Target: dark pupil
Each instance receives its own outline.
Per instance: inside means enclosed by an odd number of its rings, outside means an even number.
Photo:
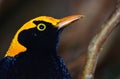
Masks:
[[[39,28],[41,29],[44,29],[44,26],[42,25],[41,24]]]

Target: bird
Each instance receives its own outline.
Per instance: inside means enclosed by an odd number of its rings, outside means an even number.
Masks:
[[[65,17],[61,19],[56,19],[52,17],[48,16],[40,16],[33,19],[27,22],[21,27],[18,30],[14,36],[7,51],[5,55],[0,61],[0,79],[71,79],[70,73],[69,72],[65,64],[63,59],[59,54],[57,50],[58,50],[59,45],[59,41],[60,35],[64,28],[70,24],[78,20],[84,16],[79,14],[77,15],[73,15]]]

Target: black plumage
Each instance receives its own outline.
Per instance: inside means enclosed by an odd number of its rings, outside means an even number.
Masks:
[[[69,16],[62,19],[55,19],[51,17],[45,16],[41,16],[29,21],[30,22],[25,23],[17,32],[14,37],[9,49],[8,50],[4,58],[0,60],[0,79],[71,79],[70,74],[67,69],[65,64],[63,60],[59,55],[57,51],[57,50],[59,43],[59,38],[60,34],[64,27],[65,26],[77,20],[83,16],[77,15],[71,15],[73,16]]]
[[[19,34],[18,39],[19,43],[26,47],[27,47],[27,51],[23,52],[19,54],[14,57],[6,57],[1,60],[0,65],[0,79],[35,79],[33,78],[38,79],[70,79],[70,75],[64,63],[62,58],[58,55],[57,50],[56,48],[59,42],[59,33],[60,33],[62,29],[58,29],[54,27],[52,27],[54,26],[50,23],[45,22],[41,21],[40,20],[38,24],[41,23],[45,24],[47,26],[45,30],[40,32],[35,26],[35,28],[31,28],[27,30],[24,30]]]

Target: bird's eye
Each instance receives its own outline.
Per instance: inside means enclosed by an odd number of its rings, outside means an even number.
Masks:
[[[42,23],[41,23],[37,25],[37,29],[40,31],[44,31],[46,29],[46,25]]]

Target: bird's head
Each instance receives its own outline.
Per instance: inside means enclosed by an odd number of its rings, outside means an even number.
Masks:
[[[18,54],[27,50],[34,50],[45,49],[43,50],[55,49],[58,42],[59,32],[60,34],[61,30],[69,24],[83,17],[83,15],[71,15],[73,16],[69,16],[61,19],[57,19],[47,16],[41,16],[31,20],[26,23],[18,30],[13,39],[9,49],[8,50],[6,54],[6,56],[11,56],[13,57]]]

